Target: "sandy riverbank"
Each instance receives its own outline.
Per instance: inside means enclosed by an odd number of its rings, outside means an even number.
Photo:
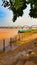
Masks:
[[[12,37],[13,37],[18,34],[17,31],[18,33],[18,29],[14,28],[16,29],[10,28],[0,28],[0,41],[2,39],[6,39]]]
[[[14,43],[12,43],[12,47],[8,46],[6,48],[5,47],[5,52],[4,52],[0,50],[0,65],[29,65],[29,64],[33,65],[37,65],[37,32],[35,31],[30,31],[32,32],[28,32],[21,34],[20,32],[21,37],[20,35],[20,40],[19,40]],[[0,40],[5,39],[7,39],[6,44],[8,45],[9,41],[8,38],[13,37],[17,35],[18,35],[18,31],[17,33],[18,29],[0,29]],[[29,52],[27,51],[32,50],[32,51],[29,55]],[[14,46],[15,49],[13,49]],[[0,43],[1,45],[1,41]],[[14,34],[14,35],[13,36],[13,34]],[[6,51],[7,51],[7,52],[6,53]]]

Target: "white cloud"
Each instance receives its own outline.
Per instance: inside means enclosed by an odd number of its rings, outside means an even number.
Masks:
[[[30,6],[29,4],[27,8],[27,9],[24,10],[24,13],[22,17],[17,18],[17,20],[13,23],[12,19],[13,15],[13,13],[7,9],[5,10],[6,12],[6,17],[2,18],[0,21],[0,26],[11,26],[16,25],[14,26],[23,25],[21,26],[25,25],[29,25],[29,26],[33,25],[37,25],[37,19],[30,18],[28,14],[29,14]]]

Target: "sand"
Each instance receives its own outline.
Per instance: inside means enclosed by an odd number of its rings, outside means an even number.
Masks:
[[[2,39],[6,39],[12,37],[13,37],[18,34],[17,32],[19,31],[17,29],[9,28],[0,28],[0,41]]]
[[[26,33],[20,34],[21,36],[20,35],[20,40],[19,40],[14,43],[12,43],[12,48],[9,46],[6,48],[5,52],[4,52],[0,50],[0,65],[30,65],[28,64],[33,65],[37,65],[37,33],[32,32],[28,32]],[[8,40],[8,41],[6,41],[7,46],[9,42],[10,41],[8,39],[11,37],[16,37],[14,36],[18,35],[18,30],[16,29],[0,29],[0,41],[3,41],[1,40],[3,39],[7,39]],[[32,50],[32,53],[30,55],[28,51],[28,50]],[[13,49],[13,45],[14,47],[16,49]],[[7,49],[9,51],[6,52]],[[14,34],[14,35],[13,36],[13,34]],[[1,45],[1,42],[0,43]],[[19,43],[20,43],[20,44],[19,45]]]

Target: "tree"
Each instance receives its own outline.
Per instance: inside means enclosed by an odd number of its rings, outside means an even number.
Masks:
[[[2,6],[3,4],[4,7],[8,7],[11,11],[12,9],[13,15],[13,21],[14,23],[17,18],[18,17],[23,15],[23,10],[26,9],[28,3],[29,4],[30,4],[31,7],[29,15],[31,16],[29,17],[32,17],[37,18],[37,0],[8,0],[10,1],[6,0],[2,0],[3,2]]]
[[[34,18],[37,18],[37,0],[28,0],[28,4],[29,2],[31,7],[29,15]]]

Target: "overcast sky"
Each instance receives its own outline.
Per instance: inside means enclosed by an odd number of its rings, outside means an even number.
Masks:
[[[0,0],[0,26],[12,26],[16,25],[14,26],[23,25],[21,26],[25,25],[29,25],[29,26],[33,25],[37,25],[37,19],[35,19],[31,18],[28,14],[29,14],[30,6],[29,4],[28,6],[24,11],[24,13],[22,17],[17,18],[17,20],[13,23],[12,19],[13,17],[13,12],[9,10],[7,9],[9,8],[3,8],[5,7],[1,6],[2,2],[2,0]]]

